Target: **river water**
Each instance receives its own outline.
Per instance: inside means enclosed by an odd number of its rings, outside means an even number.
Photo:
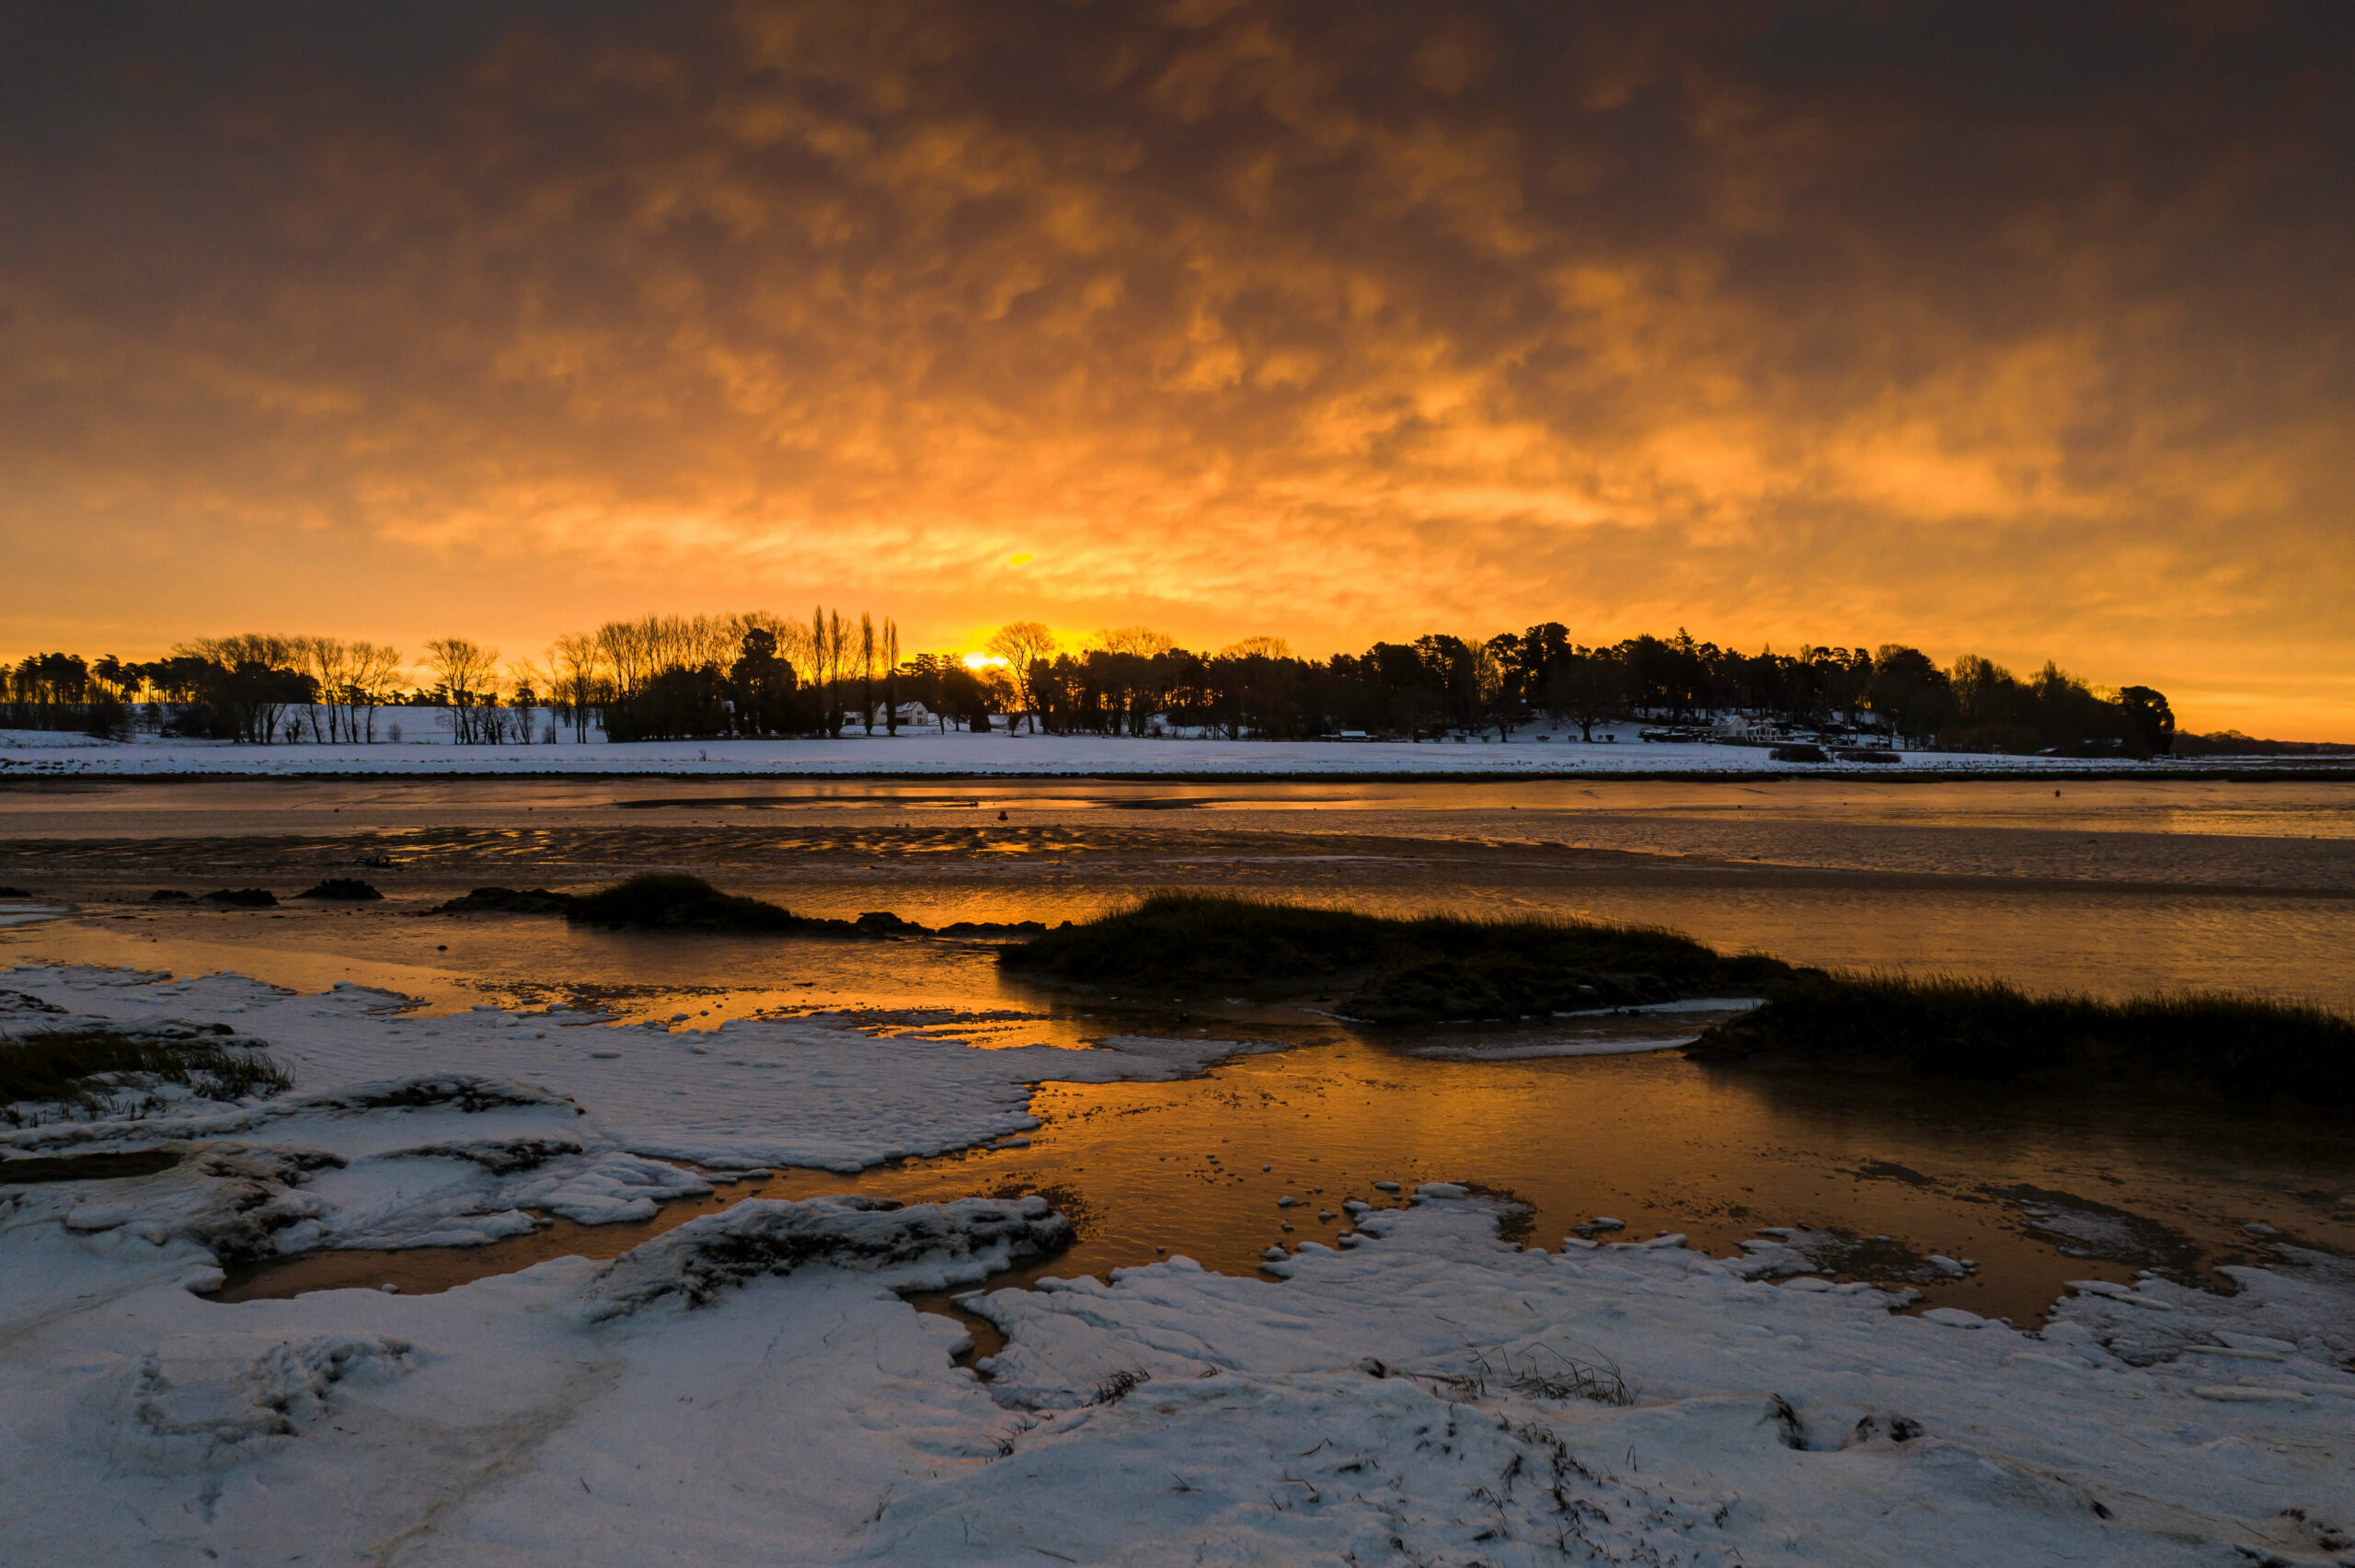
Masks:
[[[696,1027],[760,1012],[953,1010],[978,1043],[1078,1043],[1125,1031],[1242,1034],[1292,1044],[1175,1084],[1042,1088],[1031,1145],[843,1175],[783,1171],[762,1190],[779,1196],[853,1189],[907,1198],[1046,1190],[1079,1218],[1083,1240],[1047,1272],[1098,1270],[1175,1253],[1247,1271],[1269,1244],[1331,1235],[1342,1196],[1379,1196],[1374,1181],[1470,1180],[1533,1203],[1533,1245],[1601,1214],[1637,1237],[1675,1230],[1721,1254],[1760,1225],[1822,1227],[1855,1239],[1826,1269],[1867,1277],[1924,1279],[1928,1300],[2031,1321],[2069,1277],[2130,1278],[2142,1266],[2196,1279],[2219,1261],[2259,1256],[2271,1231],[2342,1251],[2355,1248],[2355,1143],[2337,1121],[1706,1070],[1674,1054],[1465,1061],[1422,1054],[1468,1036],[1354,1030],[1301,1013],[1242,1005],[1178,1018],[1163,998],[1079,1003],[1004,979],[986,943],[737,940],[584,932],[555,920],[416,918],[431,903],[477,884],[582,888],[645,869],[682,869],[815,915],[888,910],[925,923],[1075,919],[1161,887],[1253,892],[1385,911],[1551,912],[1650,921],[1808,964],[1996,975],[2035,989],[2110,993],[2214,987],[2355,1006],[2355,786],[2314,782],[1594,783],[1216,784],[519,781],[65,783],[0,789],[0,881],[73,906],[67,919],[0,930],[0,962],[95,962],[190,972],[224,968],[307,990],[350,979],[408,992],[431,1011],[564,1001]],[[646,1227],[558,1228],[463,1255],[304,1259],[233,1286],[233,1295],[397,1278],[419,1289],[572,1250],[605,1254],[642,1240]],[[266,886],[284,898],[321,876],[359,875],[385,891],[383,904],[226,911],[149,906],[151,889]],[[1967,1279],[1928,1280],[1918,1260],[1933,1253],[1976,1262]],[[657,1228],[744,1196],[741,1185],[666,1212]],[[1473,1031],[1471,1044],[1524,1047],[1544,1029]]]

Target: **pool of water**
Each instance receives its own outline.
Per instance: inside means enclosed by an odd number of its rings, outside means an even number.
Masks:
[[[2319,784],[1869,784],[1090,785],[680,784],[628,782],[112,785],[0,791],[0,879],[65,904],[65,918],[0,929],[0,962],[97,962],[186,972],[229,968],[306,990],[350,979],[405,991],[430,1011],[564,1001],[699,1028],[761,1011],[953,1009],[975,1043],[1077,1043],[1123,1030],[1272,1035],[1292,1045],[1172,1084],[1041,1088],[1030,1145],[840,1174],[778,1172],[765,1196],[856,1190],[910,1200],[1044,1190],[1078,1219],[1081,1241],[1044,1272],[1097,1271],[1182,1252],[1215,1267],[1248,1271],[1268,1247],[1337,1235],[1345,1197],[1392,1202],[1375,1182],[1473,1181],[1532,1205],[1529,1242],[1552,1247],[1577,1223],[1608,1215],[1638,1237],[1676,1230],[1721,1255],[1761,1225],[1825,1227],[1858,1240],[1834,1272],[1921,1281],[1930,1301],[2032,1322],[2071,1277],[2126,1278],[2149,1266],[2193,1279],[2282,1235],[2342,1251],[2355,1246],[2355,1148],[2338,1121],[2252,1120],[2208,1108],[1705,1070],[1674,1054],[1515,1060],[1434,1060],[1431,1036],[1353,1030],[1289,1010],[1221,1006],[1180,1018],[1166,998],[1076,1003],[1006,981],[988,944],[688,938],[577,930],[556,919],[431,917],[421,910],[477,883],[582,887],[649,867],[685,869],[816,914],[888,909],[921,921],[1078,918],[1156,887],[1241,890],[1385,910],[1549,911],[1655,921],[1802,962],[2000,975],[2039,989],[2125,991],[2211,986],[2355,1003],[2355,787]],[[231,1297],[353,1283],[429,1289],[572,1252],[603,1256],[751,1191],[738,1185],[640,1227],[552,1228],[467,1253],[322,1254],[231,1281]],[[151,887],[269,886],[284,898],[323,876],[373,880],[384,903],[223,911],[145,904]],[[1975,1261],[1967,1278],[1922,1278],[1928,1253]]]
[[[1418,1059],[1397,1045],[1347,1036],[1279,1054],[1246,1057],[1179,1083],[1042,1087],[1029,1145],[879,1167],[854,1176],[798,1170],[671,1207],[649,1226],[569,1226],[465,1253],[332,1253],[267,1266],[232,1281],[230,1299],[357,1284],[431,1290],[570,1253],[610,1257],[659,1230],[742,1199],[854,1191],[910,1201],[1048,1192],[1078,1223],[1078,1245],[1028,1274],[1098,1272],[1179,1253],[1225,1271],[1250,1272],[1269,1245],[1327,1241],[1349,1228],[1342,1200],[1401,1201],[1374,1185],[1456,1179],[1511,1194],[1534,1207],[1525,1239],[1546,1248],[1598,1215],[1625,1222],[1603,1240],[1677,1232],[1720,1256],[1764,1225],[1820,1227],[1888,1242],[1873,1261],[1828,1272],[1922,1287],[1925,1301],[2036,1322],[2069,1278],[2131,1279],[2145,1266],[2200,1281],[2215,1264],[2259,1256],[2257,1225],[2333,1251],[2355,1248],[2355,1168],[2343,1130],[2328,1121],[2289,1127],[2180,1107],[2054,1102],[2003,1095],[1736,1075],[1687,1063],[1677,1053],[1473,1063]],[[1935,1253],[1977,1264],[1968,1278],[1939,1281],[1905,1265]]]

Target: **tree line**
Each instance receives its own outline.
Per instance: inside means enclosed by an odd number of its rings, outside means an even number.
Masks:
[[[1681,727],[1738,717],[1751,729],[1858,736],[1953,750],[2152,756],[2171,749],[2176,723],[2165,695],[2144,685],[2102,693],[2051,663],[2025,679],[1978,655],[1965,655],[1946,670],[1912,647],[1803,647],[1797,654],[1743,653],[1690,637],[1641,635],[1606,646],[1580,646],[1558,622],[1481,640],[1437,634],[1321,660],[1297,658],[1276,638],[1252,638],[1209,655],[1188,650],[1143,628],[1103,633],[1085,650],[1022,650],[1010,658],[1024,710],[1049,731],[1136,735],[1166,724],[1243,737],[1304,738],[1354,733],[1420,739],[1490,731],[1505,734],[1541,720],[1592,741],[1597,727],[1627,720]]]
[[[997,713],[1035,732],[1124,736],[1206,732],[1237,739],[1367,736],[1420,740],[1546,725],[1593,740],[1597,727],[1627,722],[1866,738],[1950,750],[2149,756],[2171,750],[2176,724],[2165,695],[2144,685],[2100,691],[2051,663],[2025,677],[1969,653],[1943,668],[1916,647],[1823,646],[1748,654],[1678,634],[1582,646],[1557,622],[1480,640],[1438,633],[1320,659],[1296,656],[1280,637],[1251,637],[1212,651],[1194,651],[1145,626],[1105,630],[1071,647],[1037,622],[1009,622],[975,653],[903,653],[895,622],[820,607],[807,620],[767,612],[625,619],[557,639],[543,658],[502,661],[499,648],[457,636],[429,640],[415,677],[397,650],[366,642],[256,634],[195,640],[148,664],[40,653],[5,670],[7,725],[119,735],[136,729],[250,743],[376,741],[382,709],[429,706],[460,744],[510,744],[601,735],[609,741],[895,733],[906,723],[977,730]]]

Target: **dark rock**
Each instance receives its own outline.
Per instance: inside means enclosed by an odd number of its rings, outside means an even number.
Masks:
[[[275,907],[279,901],[271,892],[259,888],[229,889],[224,888],[203,895],[203,901],[224,906],[246,908]]]
[[[347,877],[334,877],[323,880],[312,887],[297,895],[299,898],[346,901],[361,901],[380,900],[383,895],[370,884],[361,879]]]
[[[1824,763],[1832,760],[1821,746],[1810,744],[1794,744],[1774,747],[1770,751],[1770,760],[1782,762]]]
[[[587,1113],[564,1095],[523,1084],[461,1073],[438,1073],[368,1082],[312,1094],[304,1101],[305,1107],[331,1115],[386,1109],[451,1108],[471,1115],[497,1109],[563,1106],[580,1116]]]
[[[35,896],[28,890],[11,887],[0,887],[0,898],[17,899],[30,899]]]
[[[184,891],[174,889],[158,889],[151,893],[148,901],[152,903],[184,903],[193,901],[192,896]]]
[[[1043,934],[1047,929],[1043,922],[1032,921],[1015,922],[985,922],[958,921],[938,929],[935,934],[950,937],[1029,937]]]
[[[387,1158],[443,1158],[464,1160],[476,1164],[491,1175],[504,1176],[539,1168],[554,1157],[581,1154],[584,1146],[577,1140],[559,1138],[521,1138],[517,1139],[434,1144],[394,1151]]]
[[[893,1200],[844,1194],[794,1202],[750,1198],[721,1213],[702,1216],[638,1246],[601,1269],[584,1289],[583,1315],[591,1322],[635,1313],[665,1300],[687,1310],[702,1308],[756,1277],[787,1276],[807,1267],[867,1271],[925,1261],[952,1281],[981,1281],[990,1271],[1061,1251],[1074,1241],[1074,1225],[1041,1195],[1006,1201],[976,1198],[904,1207]]]

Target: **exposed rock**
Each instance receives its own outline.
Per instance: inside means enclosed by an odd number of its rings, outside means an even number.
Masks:
[[[584,1315],[591,1322],[634,1313],[671,1297],[689,1310],[707,1305],[724,1292],[764,1276],[784,1276],[812,1265],[871,1270],[930,1263],[933,1288],[979,1282],[1018,1261],[1046,1255],[1070,1243],[1073,1227],[1042,1196],[1009,1200],[978,1199],[904,1207],[890,1200],[849,1195],[795,1202],[752,1199],[678,1227],[615,1260],[598,1275],[585,1292]]]

